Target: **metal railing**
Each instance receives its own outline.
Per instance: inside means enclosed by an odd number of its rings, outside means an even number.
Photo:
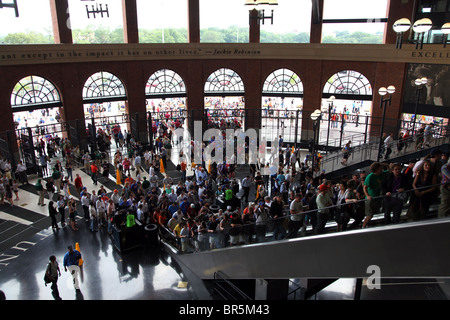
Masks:
[[[328,210],[330,213],[344,206],[350,205],[354,207],[368,205],[368,199],[361,199],[354,202],[338,204],[319,209],[308,210],[297,214],[290,214],[289,210],[289,206],[286,205],[283,210],[283,216],[276,219],[271,218],[262,222],[249,223],[242,226],[249,230],[256,230],[257,226],[265,225],[264,239],[259,241],[255,232],[241,244],[231,246],[223,241],[229,238],[229,230],[222,231],[218,230],[213,231],[212,234],[215,240],[214,247],[207,247],[199,246],[196,238],[190,238],[190,249],[183,253],[178,245],[179,239],[173,233],[165,227],[160,227],[164,234],[163,239],[173,247],[180,254],[190,254],[194,253],[240,246],[258,243],[266,243],[285,240],[287,235],[287,228],[284,227],[283,238],[275,240],[273,232],[275,223],[283,224],[287,226],[291,218],[297,215],[305,217],[304,224],[306,227],[302,230],[298,230],[294,238],[316,235],[314,228],[310,222],[311,217],[319,212],[317,210]],[[432,185],[408,190],[391,195],[392,197],[396,197],[404,193],[406,200],[403,205],[402,212],[403,216],[401,218],[406,224],[409,220],[414,221],[413,217],[408,217],[405,209],[409,208],[409,201],[413,192],[422,190],[433,187],[438,188],[443,184]],[[336,228],[337,224],[333,219],[334,215],[328,217],[324,230],[319,234],[331,232]],[[376,223],[384,220],[384,211],[374,215],[372,219],[372,223]],[[382,201],[388,196],[382,195],[371,199]],[[208,234],[203,241],[208,244],[210,243]],[[351,218],[348,222],[349,225],[355,219]],[[439,201],[436,199],[433,205],[437,205]],[[426,218],[434,218],[434,214]],[[347,231],[338,231],[342,233]],[[199,247],[204,249],[198,250]]]
[[[360,163],[368,160],[373,161],[382,161],[386,151],[379,141],[369,142],[371,143],[361,144],[352,148],[349,155],[346,165],[342,164],[343,158],[343,153],[341,150],[330,153],[324,156],[320,162],[320,170],[315,172],[317,176],[323,169],[326,172],[332,172],[336,170],[341,169],[353,163]],[[443,134],[445,135],[435,134],[431,140],[429,145],[422,144],[419,148],[416,144],[417,140],[417,136],[412,136],[407,139],[399,139],[393,141],[392,148],[392,153],[388,156],[391,158],[405,156],[416,151],[423,150],[431,150],[442,145],[450,143],[450,133]],[[400,151],[399,151],[397,146],[400,142],[404,144]],[[382,150],[380,159],[378,158],[380,147]]]
[[[253,300],[229,280],[226,277],[224,273],[220,271],[215,271],[214,276],[213,282],[214,286],[213,289],[215,293],[219,295],[225,300]]]

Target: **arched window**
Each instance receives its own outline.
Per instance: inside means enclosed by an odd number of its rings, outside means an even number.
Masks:
[[[121,80],[111,73],[102,71],[94,74],[88,78],[83,88],[83,101],[86,103],[90,103],[110,101],[121,101],[127,99],[125,88]]]
[[[161,98],[174,96],[178,97],[182,97],[186,96],[186,89],[185,84],[182,78],[175,72],[171,70],[167,69],[162,69],[157,71],[151,75],[147,82],[145,91],[148,98],[153,98],[157,97]]]
[[[240,76],[234,71],[230,69],[225,68],[221,68],[212,73],[208,78],[205,84],[204,91],[205,95],[210,96],[230,96],[243,95],[245,94],[244,85],[242,80]]]
[[[323,94],[323,98],[333,95],[338,99],[349,99],[368,100],[372,100],[372,88],[367,78],[359,72],[351,70],[342,70],[332,76],[327,82],[324,87]]]
[[[38,76],[32,75],[22,78],[15,86],[11,95],[11,106],[14,112],[23,111],[31,111],[35,109],[50,108],[63,106],[62,104],[59,93],[55,86],[48,80]]]
[[[266,79],[264,83],[262,92],[263,96],[277,96],[281,97],[290,96],[295,96],[299,97],[303,96],[303,85],[299,76],[291,70],[285,68],[276,70],[269,75]]]

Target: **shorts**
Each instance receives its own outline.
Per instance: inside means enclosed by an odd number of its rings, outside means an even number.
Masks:
[[[382,206],[382,202],[383,203],[381,198],[376,198],[378,199],[374,199],[368,200],[368,210],[366,210],[366,215],[370,217],[373,217],[373,215],[381,213],[380,212],[380,210]]]
[[[235,244],[239,244],[237,243],[243,242],[245,241],[244,237],[240,232],[240,234],[232,236],[230,234],[230,244],[234,245]]]

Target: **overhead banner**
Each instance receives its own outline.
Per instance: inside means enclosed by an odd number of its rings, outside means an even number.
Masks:
[[[450,70],[449,65],[435,64],[414,64],[408,64],[404,90],[404,99],[403,112],[415,114],[417,109],[417,114],[428,115],[443,117],[449,117],[450,113]],[[415,84],[415,79],[420,79],[425,77],[427,79],[426,83],[419,86]]]

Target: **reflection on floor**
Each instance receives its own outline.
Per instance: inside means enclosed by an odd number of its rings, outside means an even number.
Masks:
[[[61,276],[58,281],[59,296],[64,300],[82,299],[93,300],[138,300],[142,299],[169,300],[181,300],[206,299],[197,295],[192,288],[190,280],[185,277],[178,265],[161,247],[148,247],[138,248],[125,254],[120,254],[114,247],[110,237],[105,230],[95,233],[90,232],[88,223],[78,221],[79,230],[75,232],[66,227],[56,231],[49,230],[41,231],[26,242],[22,242],[20,246],[14,247],[3,253],[0,276],[0,289],[5,293],[7,300],[53,300],[52,291],[49,285],[45,287],[43,278],[50,255],[55,255],[60,266]],[[84,262],[80,276],[80,292],[75,291],[71,276],[68,272],[64,272],[63,259],[68,245],[79,244]],[[181,285],[187,281],[186,289]]]
[[[369,289],[365,280],[363,280],[361,291],[360,300],[448,300],[450,297],[450,279],[446,278],[444,279],[425,278],[421,279],[381,279],[380,289]],[[324,289],[311,298],[311,300],[351,300],[355,299],[356,279],[340,279],[335,282]]]

